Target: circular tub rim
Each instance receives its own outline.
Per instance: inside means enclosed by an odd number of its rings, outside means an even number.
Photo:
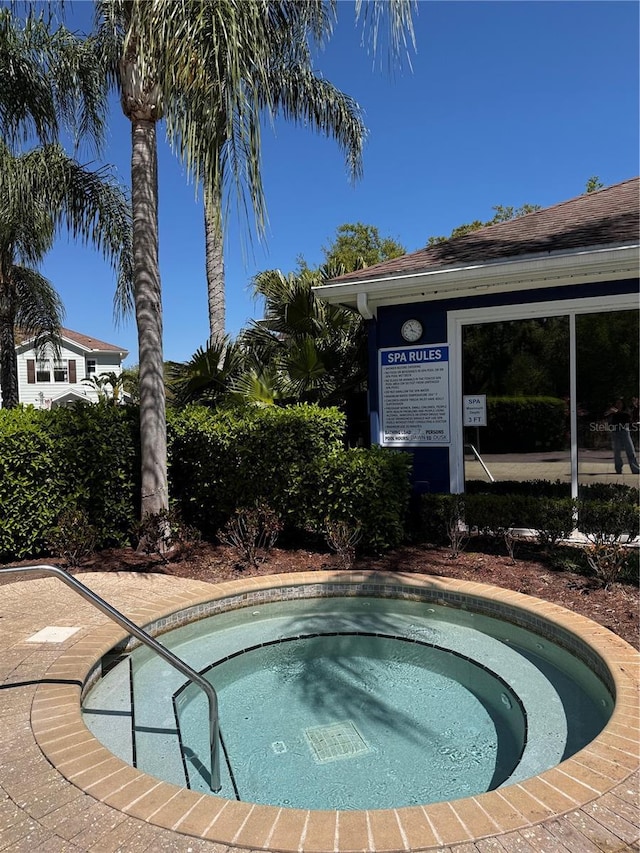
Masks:
[[[457,605],[463,600],[483,603],[496,615],[546,627],[551,634],[563,636],[605,667],[601,673],[614,697],[614,710],[604,729],[591,743],[562,763],[531,779],[472,797],[427,805],[363,811],[317,811],[238,802],[186,789],[147,775],[113,755],[86,729],[80,708],[81,692],[93,680],[104,655],[125,642],[126,632],[111,621],[91,630],[58,657],[48,673],[48,683],[37,686],[30,719],[36,740],[48,760],[66,779],[101,802],[155,826],[234,847],[294,853],[301,851],[394,851],[427,849],[499,835],[549,820],[599,798],[640,768],[638,749],[638,653],[621,638],[591,620],[549,602],[492,585],[417,574],[326,571],[262,576],[201,586],[197,591],[166,596],[127,615],[152,633],[160,633],[218,610],[293,597],[318,597],[318,590],[335,595],[402,595]],[[55,674],[68,683],[53,683]]]

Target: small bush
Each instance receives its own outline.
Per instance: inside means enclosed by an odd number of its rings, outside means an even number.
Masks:
[[[419,496],[419,506],[417,524],[417,529],[414,534],[418,541],[424,542],[436,546],[446,545],[449,541],[445,521],[445,505],[450,496],[437,493],[426,493]]]
[[[346,522],[341,520],[334,520],[330,518],[326,518],[324,528],[325,538],[329,546],[338,556],[345,570],[351,569],[355,560],[356,550],[356,546],[360,541],[362,536],[362,532],[359,526],[353,527]]]
[[[479,534],[496,538],[502,540],[511,560],[515,563],[515,548],[518,538],[514,532],[514,528],[527,527],[526,518],[530,503],[533,503],[540,499],[530,499],[521,495],[478,494],[466,496],[466,521],[470,529],[476,530]]]
[[[282,524],[275,512],[263,503],[257,503],[253,508],[239,508],[218,533],[218,538],[220,542],[235,549],[238,553],[241,561],[253,567],[264,561],[268,553],[275,544],[282,529]]]
[[[461,494],[423,494],[421,498],[421,511],[423,538],[432,544],[448,544],[452,559],[456,559],[469,541],[469,528],[466,522],[466,501],[468,496]]]
[[[622,541],[629,543],[638,538],[640,517],[638,505],[626,499],[623,494],[613,500],[580,500],[578,506],[578,529],[595,545],[616,543]]]
[[[629,564],[631,550],[628,545],[635,541],[639,534],[639,506],[628,500],[623,492],[619,492],[612,500],[580,500],[578,511],[579,528],[590,542],[584,549],[584,553],[590,567],[606,589],[612,583],[618,580]]]
[[[165,563],[178,554],[183,557],[189,554],[200,540],[199,531],[183,522],[179,510],[173,507],[155,514],[149,514],[134,527],[138,540],[138,549],[144,553],[158,555]]]
[[[68,566],[74,567],[79,565],[94,552],[96,543],[96,529],[90,524],[85,511],[78,509],[68,509],[61,513],[58,518],[56,526],[50,530],[46,540],[47,550],[52,554],[65,560]]]
[[[538,541],[545,548],[555,548],[561,540],[566,539],[571,535],[576,525],[576,506],[574,501],[569,498],[538,497],[527,501],[523,518],[522,526],[536,530]]]
[[[588,564],[605,589],[618,580],[628,559],[628,547],[618,542],[598,542],[585,547],[584,551]]]

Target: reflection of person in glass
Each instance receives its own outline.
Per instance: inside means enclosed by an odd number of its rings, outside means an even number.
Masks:
[[[640,399],[637,397],[631,397],[631,422],[630,427],[632,435],[632,440],[634,447],[638,445],[638,434],[640,431]]]
[[[614,464],[616,473],[621,475],[623,466],[622,454],[625,453],[632,473],[636,474],[640,473],[640,467],[637,460],[630,432],[631,415],[624,407],[623,398],[618,398],[615,403],[604,413],[608,420],[614,457]]]

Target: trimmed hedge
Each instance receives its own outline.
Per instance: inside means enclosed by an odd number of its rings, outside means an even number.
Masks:
[[[549,497],[558,498],[570,496],[570,484],[558,481],[553,481],[538,479],[534,480],[517,481],[509,480],[491,482],[478,480],[466,481],[465,490],[467,494],[524,495],[530,497]]]
[[[54,527],[60,514],[68,509],[81,509],[96,532],[98,547],[127,543],[137,507],[139,461],[137,435],[137,413],[127,408],[102,405],[80,404],[70,408],[61,408],[50,411],[27,409],[0,410],[0,560],[28,557],[43,552],[48,532]]]
[[[409,498],[409,456],[386,450],[345,450],[343,446],[344,419],[338,410],[305,406],[216,412],[202,406],[168,411],[169,493],[185,521],[211,539],[236,509],[264,501],[279,515],[289,533],[323,530],[326,517],[348,521],[362,530],[361,547],[376,551],[399,544],[405,536],[405,516]],[[65,510],[81,510],[95,530],[97,547],[128,543],[139,512],[139,419],[137,408],[81,404],[51,411],[24,409],[0,410],[0,559],[5,561],[43,553],[47,537]]]
[[[534,396],[530,397],[487,397],[487,426],[482,428],[481,437],[481,450],[485,453],[512,453],[559,450],[565,447],[567,442],[568,424],[567,406],[564,400],[553,397]]]
[[[347,521],[361,528],[363,548],[378,551],[400,544],[405,534],[406,513],[410,493],[408,456],[379,448],[346,450],[343,446],[344,416],[337,410],[308,405],[218,412],[195,406],[171,413],[168,422],[170,441],[170,479],[172,493],[186,522],[195,526],[211,539],[238,507],[251,507],[258,501],[266,503],[280,516],[287,533],[297,535],[309,530],[321,532],[326,517]]]
[[[216,411],[197,406],[169,412],[168,423],[170,489],[185,521],[195,526],[207,537],[212,538],[237,507],[251,507],[258,500],[265,502],[276,512],[287,527],[298,527],[301,507],[304,503],[302,491],[303,475],[314,461],[342,448],[344,418],[338,410],[307,405],[286,408],[244,409],[236,411]]]
[[[321,531],[326,517],[347,522],[361,531],[361,547],[375,554],[400,545],[405,539],[410,493],[410,479],[411,457],[408,453],[390,451],[376,446],[366,449],[338,450],[319,460],[310,468],[305,490],[308,503],[305,509],[305,528]]]
[[[523,495],[530,497],[568,498],[570,494],[570,484],[566,482],[537,479],[523,481],[507,480],[491,482],[483,480],[466,481],[465,488],[467,494]],[[581,500],[621,500],[638,503],[640,492],[638,488],[626,484],[594,482],[594,483],[579,484],[579,496]]]
[[[511,494],[494,489],[462,495],[426,494],[421,496],[419,539],[436,544],[447,544],[447,521],[456,505],[460,508],[461,519],[469,529],[483,535],[498,536],[510,528],[523,528],[537,531],[539,543],[553,547],[561,540],[569,537],[576,527],[593,542],[614,542],[620,539],[632,541],[640,535],[640,508],[637,501],[637,490],[624,487],[606,491],[613,496],[608,500],[597,499],[601,491],[597,489],[576,502],[567,497],[548,496],[544,493],[525,495],[523,489]],[[527,482],[518,485],[527,487]],[[496,483],[489,486],[505,485]]]

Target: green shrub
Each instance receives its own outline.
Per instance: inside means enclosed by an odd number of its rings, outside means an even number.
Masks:
[[[542,496],[552,498],[566,498],[570,496],[570,484],[558,480],[554,481],[539,479],[521,481],[507,480],[491,482],[474,480],[466,482],[465,489],[467,494],[523,495],[529,497],[535,497]]]
[[[467,544],[469,537],[469,531],[466,522],[466,502],[469,496],[462,494],[423,494],[421,498],[421,508],[422,534],[421,539],[435,545],[441,545],[448,544],[451,550],[451,556],[455,559]]]
[[[224,544],[234,549],[238,555],[240,561],[255,568],[259,563],[264,561],[275,544],[282,529],[282,523],[274,511],[267,505],[263,503],[257,503],[252,507],[239,507],[218,534],[218,539]]]
[[[638,537],[640,520],[639,509],[638,505],[626,499],[621,493],[617,498],[610,500],[580,500],[578,506],[578,529],[595,545],[611,544],[621,540],[632,542]]]
[[[512,528],[536,529],[539,542],[552,547],[561,539],[568,537],[575,526],[574,502],[569,498],[526,495],[523,490],[510,495],[492,487],[504,484],[482,484],[487,487],[486,492],[472,491],[459,500],[460,505],[458,511],[462,513],[469,532],[503,540],[510,555],[513,556],[514,539]],[[427,494],[421,496],[421,540],[440,545],[451,541],[451,521],[454,507],[450,506],[456,497],[449,495]]]
[[[447,530],[445,520],[448,510],[447,505],[450,501],[450,496],[446,494],[434,493],[425,493],[419,496],[419,509],[417,515],[417,528],[414,533],[416,540],[437,546],[445,545],[448,541]]]
[[[197,526],[205,536],[213,538],[237,508],[261,502],[268,504],[289,528],[299,527],[302,480],[309,465],[342,446],[344,418],[337,410],[308,405],[284,408],[244,409],[233,411],[215,411],[197,405],[169,412],[168,431],[170,490],[186,521]]]
[[[170,487],[186,521],[197,526],[205,536],[213,538],[238,508],[265,502],[277,514],[289,534],[311,529],[321,536],[326,518],[345,521],[361,529],[363,548],[376,551],[398,545],[404,538],[406,509],[409,497],[409,456],[377,448],[345,450],[342,444],[344,418],[337,410],[308,405],[290,407],[217,412],[196,406],[171,413],[169,419]]]
[[[534,396],[530,397],[487,397],[487,425],[482,432],[482,451],[493,453],[510,453],[559,450],[566,446],[568,430],[568,415],[566,401],[553,397]]]
[[[360,531],[360,545],[363,550],[376,553],[398,546],[405,537],[410,491],[409,475],[410,455],[377,447],[365,449],[336,450],[327,456],[317,459],[309,469],[301,499],[304,515],[298,522],[300,529],[310,529],[321,533],[325,528],[325,520],[327,516],[334,521],[343,521]]]
[[[96,405],[80,404],[43,412],[45,428],[54,439],[56,451],[64,468],[66,487],[65,504],[83,511],[96,532],[97,547],[117,546],[129,543],[131,529],[137,518],[140,492],[139,421],[139,409],[132,406],[115,406],[107,401]]]
[[[238,508],[268,503],[290,533],[301,533],[311,524],[320,535],[325,518],[352,523],[362,530],[362,546],[375,551],[400,544],[404,537],[405,513],[409,496],[408,455],[378,449],[345,451],[342,442],[344,418],[337,410],[308,406],[216,412],[198,406],[168,413],[169,487],[180,522],[212,538]],[[1,410],[0,419],[0,559],[7,560],[40,554],[62,513],[78,512],[95,532],[97,548],[126,543],[135,527],[139,502],[139,476],[138,409],[97,404],[43,411],[31,409]],[[168,522],[163,518],[157,519],[164,532]]]
[[[32,556],[43,552],[48,534],[56,527],[58,518],[66,511],[81,511],[95,533],[97,547],[126,543],[135,512],[139,464],[136,447],[137,413],[125,407],[79,405],[51,411],[19,408],[0,412],[0,558],[4,561]]]
[[[33,410],[18,409],[0,411],[0,557],[3,561],[23,558],[42,552],[47,533],[55,526],[58,517],[65,507],[66,483],[64,468],[60,457],[57,453],[54,437],[43,428],[42,414]]]
[[[538,542],[545,547],[555,548],[560,540],[567,539],[573,531],[576,525],[576,504],[571,498],[557,498],[542,496],[527,501],[523,514],[523,526],[537,531]]]
[[[76,567],[94,552],[96,539],[95,529],[89,522],[86,514],[83,510],[73,509],[67,509],[58,518],[56,526],[49,531],[46,542],[46,549],[53,555],[63,558],[68,566]]]
[[[581,501],[612,501],[619,500],[639,504],[639,488],[619,483],[606,483],[596,482],[579,485],[579,496]]]
[[[324,524],[324,536],[327,544],[336,554],[342,566],[346,570],[351,569],[355,560],[356,554],[356,547],[359,543],[362,536],[362,532],[359,526],[354,526],[343,520],[337,520],[327,517]]]
[[[536,503],[541,499],[534,499],[521,495],[477,494],[467,496],[465,500],[465,520],[470,530],[474,530],[482,535],[502,540],[509,556],[513,561],[516,539],[514,528],[528,527],[527,520],[530,504]]]

